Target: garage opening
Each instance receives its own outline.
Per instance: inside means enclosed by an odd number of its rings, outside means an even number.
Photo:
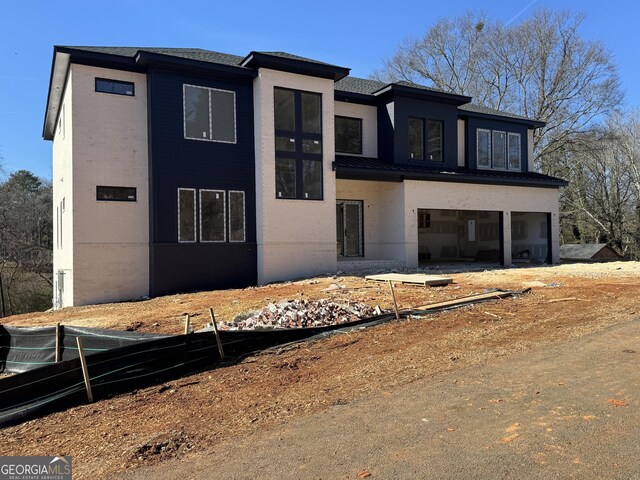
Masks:
[[[429,209],[418,209],[418,251],[420,263],[475,262],[497,264],[501,262],[501,219],[500,212],[491,211],[447,210]]]
[[[517,263],[550,263],[550,242],[549,213],[527,212],[511,212],[511,248],[512,262]]]

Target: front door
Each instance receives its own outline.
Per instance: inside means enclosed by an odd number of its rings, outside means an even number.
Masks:
[[[362,210],[363,202],[350,200],[338,200],[336,205],[337,227],[337,250],[338,256],[349,257],[354,257],[363,256],[362,235],[363,228],[362,217]]]

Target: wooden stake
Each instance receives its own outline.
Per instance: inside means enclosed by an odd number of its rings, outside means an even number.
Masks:
[[[87,391],[87,396],[89,403],[93,403],[93,398],[91,386],[87,366],[86,361],[83,350],[82,342],[82,338],[79,336],[76,337],[77,343],[78,351],[81,363],[82,371],[84,379],[85,386]]]
[[[391,280],[388,281],[388,282],[391,292],[393,300],[395,314],[395,318],[397,319],[401,319],[400,318],[397,305],[396,298],[393,285]]]
[[[60,360],[60,330],[60,322],[56,323],[55,332],[55,361],[57,364]]]
[[[211,320],[215,335],[219,353],[221,358],[219,359],[224,360],[225,356],[222,344],[218,330],[213,308],[210,308],[209,311]]]
[[[184,334],[186,335],[190,333],[190,316],[187,312],[187,314],[185,314],[185,323]]]

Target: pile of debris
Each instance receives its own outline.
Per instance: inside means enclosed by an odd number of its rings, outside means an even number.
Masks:
[[[313,301],[296,299],[275,304],[271,303],[262,310],[238,315],[230,322],[221,322],[220,328],[226,330],[280,329],[293,328],[306,328],[327,326],[346,323],[380,314],[383,312],[377,307],[373,308],[363,303],[336,303],[329,300],[323,299]]]

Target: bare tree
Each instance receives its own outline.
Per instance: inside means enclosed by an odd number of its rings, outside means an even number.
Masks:
[[[487,107],[518,114],[546,122],[546,127],[537,130],[534,139],[534,149],[537,164],[546,172],[551,168],[546,161],[552,153],[565,150],[572,144],[575,134],[586,130],[598,119],[615,111],[623,99],[616,66],[610,53],[602,43],[582,39],[578,30],[585,16],[564,11],[541,9],[520,23],[508,25],[488,19],[485,14],[469,12],[453,19],[441,20],[429,28],[423,38],[409,38],[374,76],[387,81],[404,80],[419,83],[425,83],[445,91],[473,96],[475,102]]]

